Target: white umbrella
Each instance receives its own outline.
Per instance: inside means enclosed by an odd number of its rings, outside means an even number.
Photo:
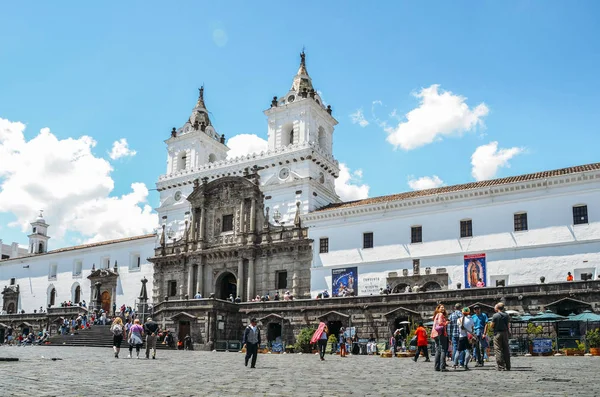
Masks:
[[[400,325],[405,324],[412,324],[408,321],[403,321],[399,323]]]
[[[518,316],[520,313],[518,311],[512,310],[506,310],[506,312],[505,313],[510,315],[513,316]]]

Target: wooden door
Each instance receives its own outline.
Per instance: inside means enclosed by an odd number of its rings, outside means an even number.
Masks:
[[[101,306],[102,308],[107,314],[110,313],[111,305],[111,297],[110,292],[106,291],[104,291],[101,295]]]

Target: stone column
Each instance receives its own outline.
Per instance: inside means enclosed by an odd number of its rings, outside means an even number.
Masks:
[[[252,198],[250,214],[250,233],[254,234],[255,233],[256,215],[256,199],[254,198]]]
[[[255,296],[254,275],[255,271],[254,266],[254,258],[250,258],[248,264],[247,286],[247,301],[251,301]]]
[[[240,211],[240,234],[243,234],[245,231],[245,222],[244,215],[245,217],[244,210],[244,199],[241,200]]]
[[[204,266],[203,259],[201,259],[201,263],[198,264],[197,272],[197,283],[196,290],[201,294],[204,299],[205,295],[203,289],[203,280]]]
[[[204,242],[205,230],[206,212],[205,207],[202,207],[201,211],[200,220],[199,241]]]
[[[237,289],[237,294],[243,301],[244,297],[244,284],[245,280],[244,275],[244,260],[245,259],[241,258],[238,261],[238,276],[237,285],[238,291]]]
[[[187,294],[189,299],[192,299],[194,295],[193,275],[193,264],[189,263],[188,264],[188,281]]]
[[[295,299],[296,298],[300,298],[299,294],[298,283],[298,274],[296,270],[294,270],[292,274],[292,293]]]

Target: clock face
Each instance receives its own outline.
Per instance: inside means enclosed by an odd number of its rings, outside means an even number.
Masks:
[[[289,174],[289,169],[287,168],[282,168],[279,173],[279,179],[284,180],[288,178]]]
[[[181,200],[182,196],[182,195],[181,191],[177,191],[174,196],[175,201],[177,201],[177,202]]]
[[[295,100],[295,96],[294,95],[290,95],[288,98],[288,102],[290,102],[290,103],[294,101]]]

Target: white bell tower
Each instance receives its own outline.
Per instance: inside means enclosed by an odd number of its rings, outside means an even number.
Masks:
[[[45,221],[43,217],[43,210],[40,210],[40,213],[35,221],[31,223],[32,228],[32,232],[29,236],[29,252],[32,254],[40,254],[48,252],[48,241],[50,238],[47,234],[47,230],[49,226]]]
[[[288,93],[278,98],[274,96],[270,108],[264,112],[268,119],[268,150],[276,154],[276,160],[270,168],[261,171],[261,177],[265,185],[262,188],[265,195],[273,197],[268,205],[289,220],[296,213],[296,203],[300,201],[302,212],[312,211],[328,204],[341,201],[335,191],[335,180],[339,175],[339,165],[333,155],[333,131],[338,122],[332,115],[331,105],[325,106],[320,96],[314,88],[306,67],[306,56],[304,50],[300,55],[300,65]]]

